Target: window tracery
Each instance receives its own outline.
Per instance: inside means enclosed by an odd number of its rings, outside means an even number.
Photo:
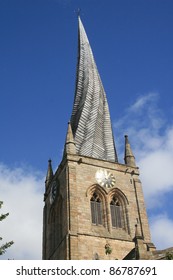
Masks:
[[[91,212],[92,225],[93,224],[97,225],[101,225],[103,224],[102,217],[102,202],[99,196],[96,192],[94,192],[90,200]]]
[[[110,209],[111,215],[112,227],[117,228],[124,228],[124,224],[123,211],[122,206],[119,200],[116,196],[115,194],[112,198],[111,202],[110,203]]]

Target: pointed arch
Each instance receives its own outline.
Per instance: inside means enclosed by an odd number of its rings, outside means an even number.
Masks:
[[[113,190],[112,188],[110,192],[109,190],[109,199],[110,201],[112,197],[114,194],[118,194],[117,195],[122,202],[127,205],[129,204],[129,202],[126,195],[118,188],[113,188]]]
[[[97,226],[101,225],[106,226],[106,203],[106,194],[105,190],[101,187],[99,185],[95,184],[95,185],[90,186],[87,191],[85,195],[89,197],[90,208],[91,212],[91,222],[92,224]]]
[[[97,191],[95,191],[90,199],[91,215],[92,224],[97,225],[102,225],[103,223],[103,204],[101,199]]]
[[[112,228],[116,228],[123,229],[129,232],[128,213],[127,209],[127,205],[129,204],[128,200],[124,193],[119,189],[117,188],[113,188],[109,193],[109,202],[111,218],[111,222]]]
[[[112,198],[111,202],[110,203],[110,207],[111,217],[112,227],[115,228],[124,228],[124,219],[122,211],[122,207],[121,203],[116,195],[115,194]]]
[[[99,185],[97,184],[95,184],[89,187],[88,188],[86,192],[86,195],[87,197],[92,195],[92,193],[96,190],[100,193],[101,197],[105,200],[107,194],[108,194],[106,190],[107,189],[105,189]]]

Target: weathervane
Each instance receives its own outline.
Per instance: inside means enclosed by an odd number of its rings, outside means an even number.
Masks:
[[[76,10],[75,11],[76,15],[79,17],[80,17],[81,11],[81,9],[79,8]]]

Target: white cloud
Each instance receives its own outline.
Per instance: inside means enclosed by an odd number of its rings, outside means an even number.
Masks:
[[[1,237],[3,237],[3,242],[14,240],[14,245],[9,248],[5,254],[1,256],[1,259],[41,259],[42,226],[43,191],[44,185],[42,175],[34,172],[28,168],[8,168],[1,164],[0,167],[0,198],[4,203],[1,212],[5,213],[9,212],[9,216],[4,220],[1,223],[2,228],[1,233]]]
[[[150,230],[151,228],[151,233],[154,243],[158,250],[159,249],[163,249],[171,247],[173,247],[173,220],[169,219],[166,214],[161,214],[163,215],[159,215],[151,217],[150,223],[151,225]]]
[[[173,151],[168,148],[170,147],[165,147],[165,149],[162,149],[151,152],[148,154],[146,154],[144,158],[140,159],[139,163],[140,167],[142,181],[145,188],[144,190],[147,199],[150,200],[150,197],[153,201],[153,197],[156,197],[156,199],[161,195],[170,191],[173,190],[173,174],[172,170],[173,162]]]

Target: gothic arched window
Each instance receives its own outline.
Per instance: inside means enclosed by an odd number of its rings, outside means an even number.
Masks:
[[[122,210],[122,207],[117,197],[115,196],[114,196],[111,201],[110,203],[111,217],[112,223],[112,227],[119,228],[124,228],[124,222]]]
[[[103,221],[102,223],[102,203],[100,198],[96,192],[94,192],[90,200],[91,210],[92,225],[93,224],[98,225],[102,225]]]

